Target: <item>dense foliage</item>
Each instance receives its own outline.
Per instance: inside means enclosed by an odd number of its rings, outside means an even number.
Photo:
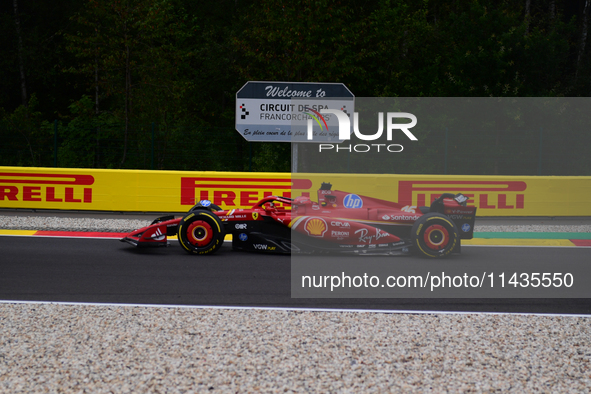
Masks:
[[[236,91],[248,80],[331,82],[343,82],[359,97],[588,96],[591,91],[591,45],[587,45],[591,0],[464,0],[386,1],[321,0],[199,1],[177,0],[95,0],[50,2],[14,0],[0,4],[0,165],[211,170],[290,171],[290,144],[248,143],[234,130],[234,103]],[[440,168],[424,160],[398,172],[441,172]],[[487,144],[475,142],[471,148],[476,156],[487,153]],[[484,173],[506,173],[497,166],[471,170]],[[580,176],[580,171],[566,169],[562,172]]]

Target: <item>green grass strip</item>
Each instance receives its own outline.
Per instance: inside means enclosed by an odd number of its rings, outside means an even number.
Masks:
[[[591,239],[591,233],[560,232],[474,232],[474,238],[499,239],[568,239],[587,240]]]

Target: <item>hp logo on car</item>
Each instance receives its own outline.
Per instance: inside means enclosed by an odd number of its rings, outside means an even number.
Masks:
[[[363,200],[357,195],[353,194],[349,194],[344,197],[343,202],[345,208],[362,208],[363,206]]]
[[[469,232],[471,228],[471,227],[468,223],[464,223],[461,228],[463,232]]]

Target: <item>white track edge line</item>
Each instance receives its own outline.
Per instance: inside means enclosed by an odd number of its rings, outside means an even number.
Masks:
[[[520,248],[518,247],[533,248],[591,248],[591,246],[561,245],[462,245],[462,248],[475,247],[513,247]]]
[[[528,313],[522,312],[518,313],[506,312],[484,312],[468,311],[404,310],[357,309],[306,308],[288,307],[265,307],[243,306],[219,306],[197,305],[154,304],[108,303],[63,302],[45,301],[0,300],[0,304],[22,304],[45,305],[80,306],[126,307],[162,308],[177,309],[201,309],[224,310],[248,310],[271,311],[298,312],[328,312],[351,313],[372,313],[395,314],[411,314],[428,315],[432,314],[453,315],[477,315],[510,316],[528,316],[551,317],[567,317],[590,318],[591,314],[568,314],[546,313]]]
[[[562,245],[462,245],[463,249],[465,247],[515,247],[517,248],[522,247],[545,248],[591,248],[591,246],[580,246],[572,245],[574,246]],[[55,238],[78,239],[104,239],[119,240],[119,237],[95,237],[73,236],[64,236],[42,235],[34,235],[12,234],[0,234],[0,236],[15,237],[34,237]],[[169,239],[169,241],[179,241],[176,239]],[[230,240],[224,240],[224,242],[233,242]]]

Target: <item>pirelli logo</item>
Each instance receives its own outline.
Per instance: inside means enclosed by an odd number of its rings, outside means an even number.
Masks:
[[[525,205],[525,196],[522,192],[526,190],[527,186],[526,182],[522,181],[399,181],[398,198],[398,202],[402,204],[421,206],[428,206],[443,193],[461,193],[470,198],[468,205],[477,207],[480,209],[524,209]]]
[[[263,198],[268,196],[275,195],[287,197],[291,197],[291,189],[310,189],[312,185],[312,181],[305,179],[277,178],[259,178],[189,177],[181,177],[181,205],[194,205],[196,201],[205,200],[210,200],[215,204],[223,208],[231,208],[250,207]]]
[[[92,189],[90,186],[94,184],[94,177],[90,175],[70,174],[19,173],[0,173],[0,201],[8,201],[70,203],[92,203]]]

